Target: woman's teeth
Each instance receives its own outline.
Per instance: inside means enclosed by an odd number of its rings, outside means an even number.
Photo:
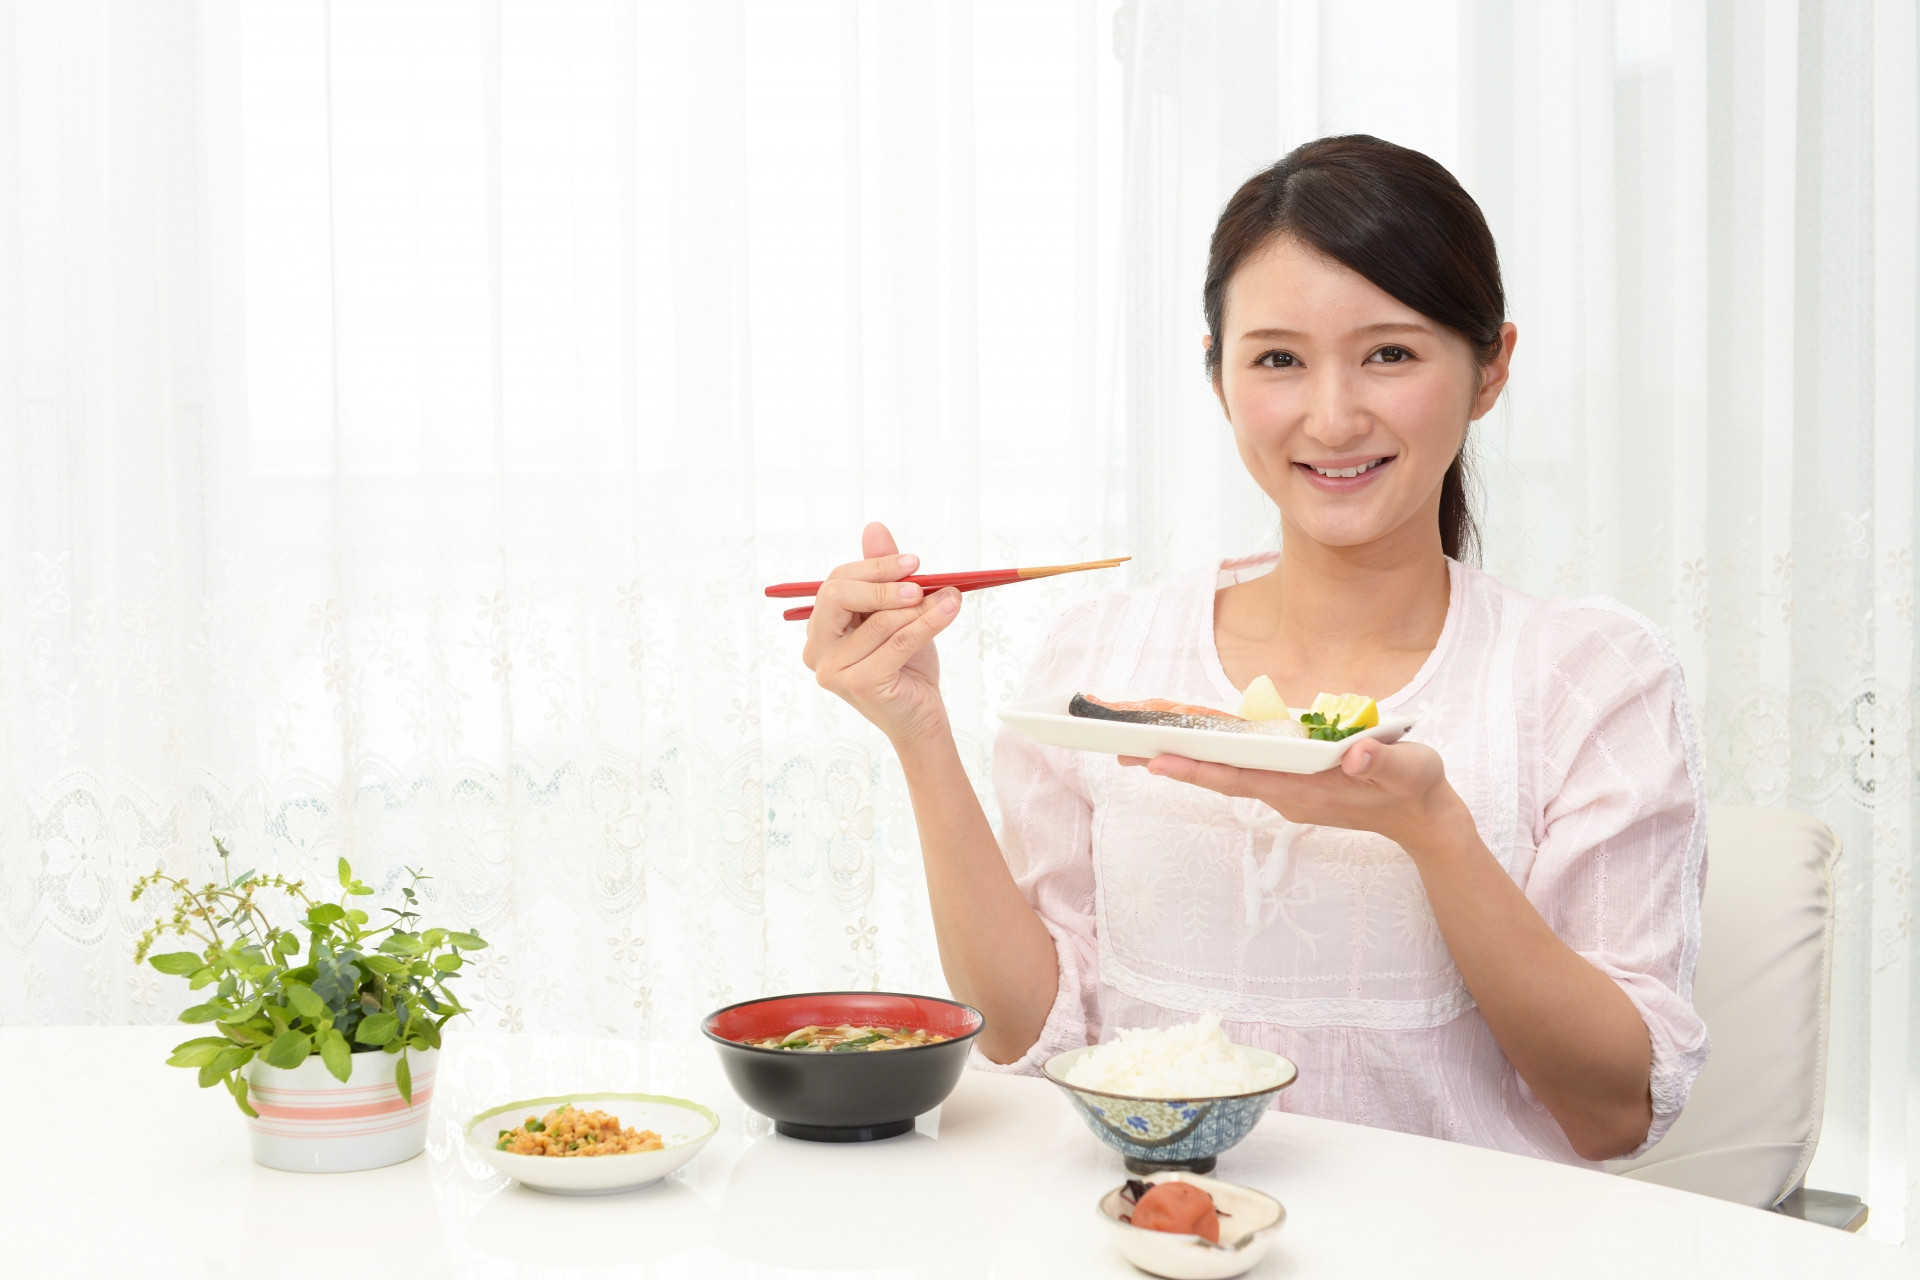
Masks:
[[[1330,478],[1352,478],[1371,470],[1383,464],[1388,459],[1380,458],[1367,463],[1351,467],[1330,469],[1308,464],[1317,473]]]

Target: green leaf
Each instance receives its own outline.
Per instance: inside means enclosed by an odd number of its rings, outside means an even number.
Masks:
[[[312,1053],[312,1038],[305,1033],[289,1030],[277,1036],[261,1055],[264,1061],[273,1066],[285,1069],[297,1068]]]
[[[398,1019],[393,1013],[378,1013],[364,1019],[356,1030],[355,1039],[361,1043],[374,1046],[382,1046],[392,1040],[398,1029]]]
[[[425,949],[418,936],[410,933],[396,931],[383,940],[378,950],[385,953],[406,956],[418,955]]]
[[[474,933],[451,931],[448,935],[448,941],[454,946],[464,950],[477,950],[486,948],[488,944],[484,939]]]
[[[204,1037],[187,1041],[175,1047],[167,1060],[167,1065],[185,1068],[198,1068],[210,1062],[230,1044],[225,1038]]]
[[[253,1050],[229,1045],[211,1060],[200,1068],[198,1079],[200,1087],[207,1088],[246,1064],[253,1056]]]
[[[411,1107],[412,1102],[411,1089],[411,1075],[407,1056],[403,1049],[395,1069],[395,1085]]]
[[[274,945],[280,955],[289,957],[297,953],[300,948],[300,941],[292,932],[281,934]]]
[[[431,966],[424,960],[416,960],[408,966],[407,972],[412,976],[418,978],[428,977],[432,971]]]
[[[247,1116],[257,1118],[257,1112],[248,1104],[248,1084],[243,1076],[237,1075],[229,1078],[228,1086],[240,1110]]]
[[[351,1072],[351,1048],[340,1031],[329,1028],[320,1041],[320,1054],[327,1069],[338,1081],[347,1082]]]
[[[182,951],[162,954],[149,957],[149,963],[156,969],[165,974],[183,976],[193,973],[206,965],[203,955]]]
[[[360,963],[372,972],[383,975],[392,975],[402,970],[405,966],[402,962],[388,955],[372,954],[361,957]]]
[[[221,976],[217,970],[210,966],[206,966],[188,976],[189,985],[191,990],[199,990],[218,980]]]
[[[197,1024],[215,1021],[229,1016],[232,1012],[229,1006],[219,1001],[211,1001],[206,1003],[185,1009],[178,1017],[178,1021],[190,1024]]]
[[[437,971],[449,973],[458,971],[463,965],[463,961],[457,954],[444,954],[434,958],[433,967]]]
[[[449,939],[449,931],[439,928],[433,928],[426,931],[421,939],[427,948],[437,947]]]
[[[244,1025],[229,1024],[224,1022],[218,1024],[228,1038],[239,1044],[255,1047],[262,1047],[269,1043],[273,1037],[271,1027],[264,1024],[264,1020],[256,1019]]]
[[[264,999],[258,995],[239,1006],[230,1013],[219,1019],[222,1023],[231,1024],[243,1023],[252,1018],[260,1011]]]
[[[288,982],[283,985],[288,1002],[299,1015],[310,1020],[317,1021],[328,1016],[330,1011],[326,1003],[307,986],[296,982]]]
[[[323,903],[313,906],[307,913],[308,924],[317,929],[339,921],[345,918],[345,909],[338,904],[330,903]]]
[[[368,912],[357,908],[347,910],[347,919],[356,926],[365,926],[369,920]]]
[[[415,1021],[413,1040],[424,1048],[437,1049],[441,1047],[441,1034],[438,1024],[423,1018]]]
[[[363,884],[357,882],[346,891],[351,895],[358,896],[369,896],[375,893],[373,889]]]
[[[337,868],[339,883],[342,888],[349,886],[352,881],[351,871],[349,863],[345,856],[338,859]]]
[[[286,1033],[290,1027],[291,1021],[284,1006],[276,1004],[269,1004],[263,1007],[272,1025],[272,1030],[276,1036]]]

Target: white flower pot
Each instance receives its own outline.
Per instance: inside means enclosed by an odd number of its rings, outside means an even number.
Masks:
[[[380,1052],[353,1054],[349,1080],[336,1081],[317,1054],[292,1070],[269,1066],[257,1058],[247,1066],[248,1101],[259,1117],[247,1119],[254,1161],[270,1168],[299,1172],[343,1172],[375,1168],[406,1161],[423,1151],[437,1063],[437,1050],[408,1050],[412,1089],[411,1105],[402,1098],[394,1081],[399,1055]]]

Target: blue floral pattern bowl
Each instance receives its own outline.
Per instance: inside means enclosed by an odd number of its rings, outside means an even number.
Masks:
[[[1298,1077],[1294,1063],[1278,1054],[1245,1046],[1235,1046],[1258,1067],[1272,1071],[1279,1084],[1248,1094],[1178,1099],[1155,1099],[1105,1092],[1067,1084],[1066,1077],[1080,1057],[1094,1050],[1094,1045],[1056,1055],[1043,1066],[1045,1073],[1066,1095],[1096,1136],[1123,1156],[1127,1170],[1138,1174],[1177,1169],[1205,1175],[1216,1167],[1218,1155],[1238,1143],[1252,1130],[1275,1096]]]

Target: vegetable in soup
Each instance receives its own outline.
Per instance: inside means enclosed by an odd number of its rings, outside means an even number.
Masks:
[[[925,1030],[842,1024],[838,1026],[808,1025],[782,1035],[747,1039],[744,1043],[753,1047],[808,1052],[843,1052],[888,1050],[914,1047],[942,1042],[950,1037]]]

